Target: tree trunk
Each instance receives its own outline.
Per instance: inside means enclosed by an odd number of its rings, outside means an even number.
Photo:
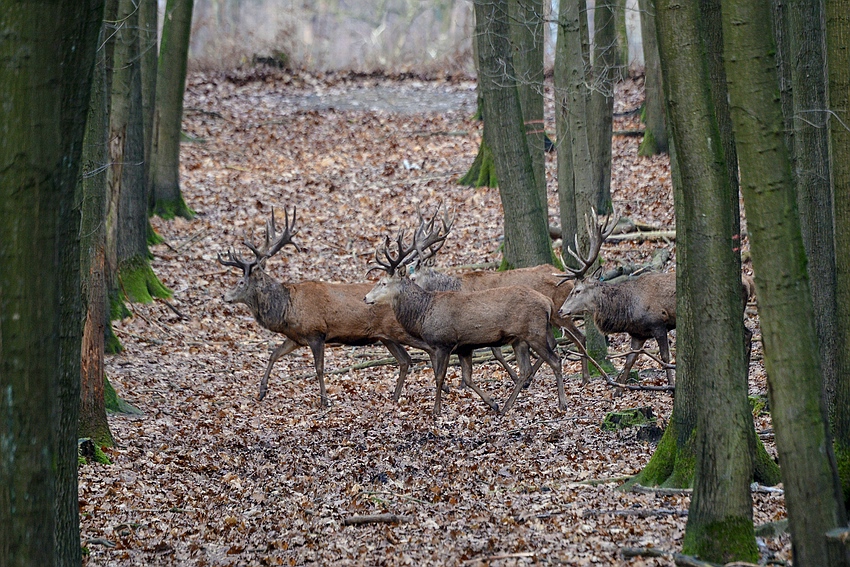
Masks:
[[[617,38],[615,14],[616,5],[614,0],[596,1],[594,12],[594,34],[593,47],[594,51],[592,75],[593,87],[590,93],[588,121],[591,138],[591,153],[596,171],[594,176],[597,183],[594,208],[601,214],[609,214],[612,210],[610,187],[611,181],[612,137],[614,89],[617,61]]]
[[[820,355],[824,391],[829,405],[833,397],[837,380],[836,305],[836,266],[833,236],[832,197],[830,181],[829,138],[824,110],[828,107],[826,84],[822,3],[796,0],[788,3],[789,45],[794,56],[791,61],[791,82],[793,105],[794,153],[795,177],[803,240],[806,251]]]
[[[156,88],[156,101],[154,121],[152,175],[153,213],[163,218],[170,219],[176,216],[191,218],[195,215],[184,202],[179,183],[179,158],[181,125],[193,4],[193,0],[168,0],[165,11]]]
[[[458,184],[473,187],[489,187],[493,188],[498,187],[498,180],[496,175],[495,166],[492,153],[486,143],[486,140],[482,137],[478,152],[468,172],[458,180]]]
[[[0,437],[4,439],[0,460],[0,562],[5,566],[81,564],[77,492],[76,423],[79,404],[80,301],[79,288],[79,208],[75,205],[74,192],[79,166],[97,35],[103,16],[103,2],[25,4],[4,1],[0,7],[0,29],[5,30],[0,50],[0,94],[5,110],[0,117],[0,170],[4,175],[0,188],[0,318],[0,424]]]
[[[678,318],[685,336],[677,335],[677,361],[693,371],[689,379],[698,400],[712,400],[712,404],[696,404],[694,489],[682,551],[705,560],[725,563],[734,560],[758,561],[758,553],[753,528],[751,495],[749,487],[753,469],[751,453],[755,437],[747,396],[747,371],[744,360],[739,248],[735,241],[737,208],[730,207],[732,193],[715,113],[699,4],[673,4],[668,0],[658,0],[657,22],[660,54],[664,63],[664,82],[670,104],[670,125],[676,148],[687,148],[677,154],[683,190],[675,195],[683,200],[677,208],[677,238],[677,274],[681,275],[676,296],[682,308]]]
[[[144,137],[144,179],[148,198],[152,198],[153,191],[150,187],[154,120],[157,71],[158,35],[158,0],[142,0],[139,5],[139,19],[141,64],[142,106]]]
[[[846,522],[827,426],[825,405],[821,395],[820,364],[811,296],[806,269],[806,260],[790,164],[783,134],[784,127],[780,103],[776,96],[779,85],[776,68],[769,2],[765,0],[723,0],[723,30],[726,52],[735,56],[726,57],[728,85],[742,180],[755,273],[770,399],[777,447],[782,465],[782,475],[793,543],[795,565],[829,565],[825,532]]]
[[[81,285],[86,311],[81,353],[81,387],[78,436],[91,438],[100,445],[112,445],[113,441],[107,420],[104,402],[104,360],[106,327],[110,322],[107,311],[105,244],[106,194],[107,135],[108,129],[105,49],[100,48],[97,55],[90,106],[83,153],[81,187],[77,190],[82,192],[81,248]],[[101,33],[100,45],[105,34]]]
[[[837,380],[831,418],[835,440],[835,450],[844,498],[845,509],[850,510],[850,266],[846,260],[850,256],[850,129],[850,48],[850,0],[826,0],[826,27],[827,65],[829,72],[829,107],[835,114],[829,117],[831,171],[833,187],[835,246],[836,257],[845,260],[836,262]]]
[[[666,122],[666,111],[665,106],[655,20],[655,0],[639,0],[641,29],[641,38],[643,46],[645,65],[645,96],[644,111],[645,133],[639,149],[639,156],[649,156],[668,151],[668,138]]]
[[[476,24],[479,58],[479,82],[483,103],[484,137],[494,156],[499,183],[499,189],[504,211],[504,263],[509,268],[529,266],[551,262],[551,251],[547,226],[546,204],[542,202],[536,188],[532,162],[525,139],[523,122],[510,50],[507,0],[482,0],[475,2]]]
[[[118,4],[118,20],[121,24],[115,35],[110,114],[110,172],[108,180],[108,197],[107,244],[115,249],[109,249],[110,269],[117,268],[120,292],[133,302],[150,302],[153,297],[169,297],[170,293],[158,280],[150,267],[148,246],[148,203],[144,173],[144,137],[138,23],[139,11],[132,0],[120,0]]]
[[[517,80],[517,86],[528,148],[531,155],[536,189],[540,195],[541,203],[547,204],[545,165],[545,139],[543,93],[544,86],[543,57],[543,0],[509,0],[509,7],[511,14],[510,23],[512,54]],[[546,222],[548,226],[548,205]]]
[[[573,20],[567,0],[560,0],[558,15],[554,70],[555,113],[556,123],[556,142],[560,220],[562,232],[562,256],[567,263],[571,258],[567,251],[568,247],[572,246],[577,233],[575,175],[572,162],[573,158],[572,139],[569,114],[570,73],[574,70],[570,63],[572,57],[576,55],[570,51],[572,38],[568,40],[567,33],[576,33],[571,27],[578,24]]]

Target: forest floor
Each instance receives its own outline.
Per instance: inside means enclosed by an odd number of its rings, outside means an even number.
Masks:
[[[336,347],[325,350],[330,408],[321,408],[310,349],[299,349],[276,363],[264,401],[255,398],[271,350],[282,338],[259,327],[244,305],[229,305],[222,298],[240,274],[217,263],[215,255],[231,247],[245,254],[244,237],[259,243],[268,214],[297,206],[300,252],[287,248],[269,261],[266,270],[281,281],[363,282],[381,238],[416,222],[416,206],[432,211],[439,201],[455,213],[454,229],[438,259],[444,268],[498,261],[503,216],[498,189],[464,187],[455,183],[476,157],[482,125],[470,119],[475,107],[474,82],[332,75],[319,77],[258,70],[235,73],[190,75],[183,128],[193,141],[182,144],[182,191],[189,206],[198,213],[194,220],[151,221],[167,243],[153,247],[153,269],[175,295],[170,301],[130,306],[135,316],[114,324],[125,351],[107,359],[108,376],[121,396],[145,412],[140,416],[109,416],[117,446],[107,451],[112,465],[87,464],[80,469],[81,535],[89,550],[85,565],[431,565],[506,566],[527,564],[669,566],[672,558],[622,557],[621,547],[649,547],[673,553],[681,549],[690,494],[618,491],[623,479],[640,471],[656,447],[638,428],[606,432],[600,425],[607,411],[649,406],[663,429],[673,403],[669,393],[641,391],[615,397],[599,378],[582,387],[577,363],[563,354],[569,410],[558,411],[553,373],[545,366],[508,415],[499,417],[466,388],[444,396],[442,417],[433,419],[434,381],[428,364],[416,364],[398,405],[391,398],[398,369],[393,364],[357,369],[356,365],[389,357],[384,347]],[[660,228],[674,228],[667,156],[638,158],[639,137],[615,136],[612,193],[617,213]],[[606,243],[602,253],[608,265],[646,262],[660,246],[675,252],[672,242]],[[618,87],[615,130],[636,129],[641,83],[629,81]],[[501,367],[485,362],[474,367],[474,379],[499,401],[507,399],[512,383]],[[782,493],[753,493],[756,525],[784,518]],[[759,538],[764,560],[790,561],[790,537]],[[555,155],[547,155],[550,222],[559,226]],[[764,396],[766,388],[758,339],[750,369],[750,394]],[[346,517],[381,513],[405,516],[402,523],[345,526]],[[644,384],[664,385],[664,373],[647,358],[638,363]],[[768,415],[758,415],[755,424],[771,454],[776,454]],[[613,336],[611,352],[626,352],[626,337]],[[448,379],[456,385],[460,369],[451,367]],[[758,321],[751,312],[748,325],[758,333]]]

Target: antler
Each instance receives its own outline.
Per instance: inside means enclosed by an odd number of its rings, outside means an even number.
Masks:
[[[284,208],[285,218],[285,225],[282,232],[278,235],[275,223],[274,209],[272,209],[271,218],[266,221],[266,230],[263,248],[259,249],[246,240],[244,244],[255,253],[258,262],[263,261],[271,257],[286,245],[291,243],[300,253],[300,247],[291,238],[299,231],[294,227],[296,219],[296,209],[294,206],[291,223],[287,210]]]
[[[399,266],[401,266],[410,261],[409,257],[415,250],[415,236],[414,243],[407,247],[404,244],[405,229],[400,229],[396,239],[396,246],[397,252],[394,256],[391,251],[391,241],[389,236],[385,236],[384,246],[376,249],[375,256],[375,261],[379,265],[368,270],[382,269],[390,276],[395,275]],[[386,258],[386,262],[381,260],[381,254]]]
[[[240,256],[236,255],[232,250],[228,250],[226,259],[222,257],[221,253],[217,253],[218,262],[226,266],[230,266],[240,268],[242,269],[245,276],[249,275],[252,269],[257,265],[258,261],[257,259],[250,261],[246,260]]]
[[[600,223],[599,218],[595,209],[591,208],[591,215],[594,227],[591,227],[591,219],[585,214],[585,224],[587,232],[589,236],[589,244],[587,253],[585,257],[581,257],[578,253],[579,247],[578,235],[575,236],[575,251],[571,248],[567,249],[568,253],[581,264],[580,268],[576,269],[565,266],[565,271],[570,273],[564,277],[569,278],[582,279],[589,269],[597,260],[603,243],[611,234],[616,226],[617,222],[611,223],[611,216],[606,216],[604,223]]]
[[[420,222],[414,234],[414,240],[413,245],[417,252],[417,256],[410,259],[415,260],[420,263],[433,257],[442,247],[453,225],[454,218],[449,216],[448,211],[444,211],[441,220],[442,226],[435,229],[435,223],[443,203],[439,203],[433,217],[426,221],[417,205],[417,212]]]

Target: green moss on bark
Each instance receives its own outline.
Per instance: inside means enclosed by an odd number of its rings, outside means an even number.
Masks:
[[[111,322],[105,326],[104,333],[105,334],[104,341],[104,352],[107,354],[117,354],[123,351],[123,346],[120,341],[114,333]]]
[[[108,412],[135,415],[142,415],[143,413],[140,409],[127,402],[118,396],[107,377],[104,377],[104,393],[105,407]]]
[[[775,486],[781,482],[780,467],[767,452],[761,439],[756,438],[756,449],[754,457],[754,481],[766,486]]]
[[[148,221],[147,230],[147,234],[146,238],[148,246],[159,244],[164,242],[164,239],[157,233]]]
[[[694,447],[695,431],[691,434],[684,448],[677,448],[674,422],[670,421],[652,457],[642,471],[624,484],[620,489],[627,490],[637,483],[643,486],[658,486],[670,488],[690,488],[693,484],[695,465],[695,451]]]
[[[110,320],[120,320],[131,316],[132,314],[129,310],[124,302],[124,300],[120,293],[116,291],[110,291],[109,298],[109,306]],[[112,331],[111,327],[108,332],[107,340]]]
[[[709,523],[701,526],[694,526],[693,522],[689,522],[683,543],[683,553],[696,556],[705,561],[716,562],[724,564],[733,561],[758,562],[759,554],[755,538],[752,518],[734,517],[726,517],[722,521]]]
[[[482,139],[479,151],[470,169],[463,177],[458,180],[458,184],[475,187],[498,187],[498,183],[496,175],[495,163],[492,152]]]
[[[154,273],[146,258],[134,258],[123,263],[119,268],[119,279],[123,290],[129,300],[133,302],[144,303],[149,303],[155,298],[170,298],[172,294],[170,290],[163,285]]]
[[[840,483],[844,497],[844,501],[845,509],[850,510],[850,448],[838,442],[834,442],[834,450]]]
[[[193,219],[197,214],[187,206],[180,194],[175,200],[169,200],[159,199],[154,202],[152,210],[153,214],[158,216],[166,220],[171,220],[178,216],[187,219]]]
[[[642,157],[646,157],[655,155],[659,153],[656,141],[652,130],[647,127],[644,132],[644,136],[638,151],[638,155]]]

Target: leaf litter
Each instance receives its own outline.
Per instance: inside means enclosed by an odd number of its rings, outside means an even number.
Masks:
[[[493,565],[673,565],[670,558],[622,558],[621,546],[680,551],[690,495],[617,491],[623,478],[641,471],[656,447],[632,430],[605,432],[599,427],[607,411],[648,405],[664,427],[673,406],[669,394],[637,391],[617,397],[598,379],[582,388],[577,361],[564,359],[569,410],[559,412],[552,371],[542,368],[509,415],[498,417],[467,389],[458,389],[459,368],[448,370],[452,388],[439,419],[432,418],[433,374],[425,362],[414,365],[399,404],[392,402],[396,365],[349,369],[359,363],[389,357],[383,346],[326,348],[326,379],[331,408],[320,408],[310,349],[300,349],[276,362],[264,401],[254,399],[271,350],[283,338],[259,327],[244,306],[226,304],[222,297],[238,274],[216,263],[216,253],[261,239],[267,216],[297,207],[300,253],[287,248],[269,261],[266,269],[280,281],[362,282],[382,236],[415,224],[417,207],[429,212],[440,202],[455,214],[454,229],[438,259],[443,268],[498,262],[503,213],[497,189],[457,186],[478,151],[482,123],[470,119],[475,106],[475,82],[455,77],[436,79],[335,74],[313,75],[254,70],[190,75],[186,95],[184,129],[192,142],[181,147],[181,183],[185,200],[199,214],[193,220],[150,221],[168,243],[154,247],[153,269],[175,295],[171,302],[186,319],[161,302],[130,306],[135,316],[114,324],[126,351],[107,358],[107,374],[120,395],[146,413],[142,416],[109,416],[117,446],[107,451],[114,464],[82,466],[79,486],[82,540],[89,543],[85,565]],[[655,227],[673,228],[672,193],[666,156],[637,157],[638,136],[615,136],[611,193],[618,212]],[[615,131],[637,129],[643,84],[637,79],[617,88]],[[603,247],[606,262],[646,262],[664,242],[617,242]],[[512,383],[500,366],[488,361],[474,366],[474,379],[498,400],[507,399]],[[755,524],[783,519],[786,513],[781,493],[754,493]],[[787,535],[759,540],[764,557],[790,560],[790,539]],[[555,157],[547,155],[550,224],[559,225]],[[756,342],[750,376],[751,395],[766,392],[760,342]],[[395,513],[403,522],[344,526],[346,517]],[[664,373],[648,358],[637,363],[644,384],[664,385]],[[769,417],[758,415],[755,427],[775,456]],[[611,352],[626,352],[627,339],[614,335]]]

